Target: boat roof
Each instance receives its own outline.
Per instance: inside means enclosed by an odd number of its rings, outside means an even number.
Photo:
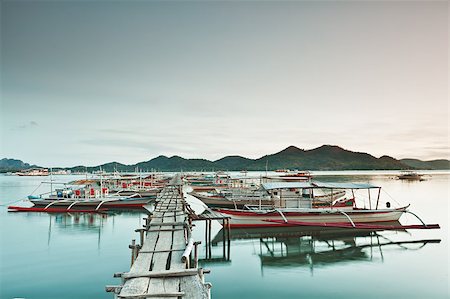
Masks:
[[[280,189],[299,188],[311,188],[316,187],[310,182],[272,182],[268,183],[264,183],[263,182],[262,187],[267,190]]]
[[[300,188],[317,188],[338,189],[366,189],[379,188],[381,187],[366,183],[358,183],[346,182],[342,183],[330,182],[321,182],[316,181],[312,182],[278,182],[262,183],[262,187],[267,190],[279,189]]]
[[[88,180],[84,179],[80,179],[82,180],[77,180],[69,182],[68,184],[73,185],[86,185],[95,183],[99,180],[87,179]]]
[[[362,183],[344,182],[340,183],[332,182],[320,182],[316,181],[312,183],[317,187],[319,188],[340,189],[365,189],[380,188],[380,186],[373,185],[368,183]]]

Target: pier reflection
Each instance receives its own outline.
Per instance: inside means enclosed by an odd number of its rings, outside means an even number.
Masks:
[[[418,250],[430,243],[440,243],[441,239],[425,239],[415,240],[411,234],[405,230],[388,231],[378,230],[307,227],[279,227],[281,228],[237,229],[231,229],[231,252],[235,242],[239,240],[253,240],[259,244],[255,253],[260,259],[262,276],[264,268],[279,268],[306,267],[313,274],[315,268],[330,266],[343,263],[368,262],[384,262],[383,249],[395,247],[405,250]],[[224,243],[221,230],[211,241],[211,246],[219,246]]]

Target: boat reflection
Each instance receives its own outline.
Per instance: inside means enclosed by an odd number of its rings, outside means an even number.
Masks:
[[[48,230],[48,237],[47,244],[50,245],[51,239],[53,234],[74,234],[72,235],[81,234],[97,234],[98,244],[98,248],[100,248],[101,237],[101,233],[105,225],[110,222],[113,229],[115,224],[115,216],[125,217],[129,217],[133,219],[142,219],[140,215],[144,216],[144,213],[131,210],[129,211],[125,211],[105,213],[60,213],[55,214],[37,213],[41,216],[48,216],[49,221]]]
[[[383,262],[385,257],[383,253],[384,248],[398,247],[404,250],[417,250],[430,243],[439,243],[441,239],[416,240],[405,230],[390,231],[376,230],[309,227],[285,227],[280,228],[238,229],[232,229],[230,237],[232,241],[247,239],[253,239],[259,243],[259,248],[255,254],[260,258],[262,275],[264,268],[301,267],[309,268],[311,273],[317,268],[344,263],[365,261],[370,262]],[[211,241],[213,246],[223,243],[223,234],[221,230]],[[395,225],[400,223],[390,223]]]
[[[52,219],[57,228],[64,229],[69,232],[84,231],[96,231],[103,225],[103,221],[107,219],[108,215],[104,214],[100,214],[86,213],[87,214],[80,213],[74,214],[67,213],[63,214],[57,214],[53,216],[49,214],[51,221]]]

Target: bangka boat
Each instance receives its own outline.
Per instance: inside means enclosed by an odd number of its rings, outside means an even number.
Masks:
[[[112,209],[123,208],[127,209],[140,208],[154,200],[157,196],[150,196],[144,197],[137,193],[126,195],[121,195],[116,193],[110,194],[108,188],[103,186],[103,179],[98,186],[98,181],[94,179],[88,180],[80,180],[69,183],[74,186],[84,185],[76,189],[63,182],[64,187],[53,189],[52,186],[49,194],[33,195],[28,196],[29,201],[33,204],[32,208],[45,210],[52,209],[72,210],[83,209],[83,210],[90,209],[96,210],[103,209]],[[51,181],[51,185],[58,183]]]
[[[312,177],[311,173],[307,171],[300,172],[296,171],[298,172],[291,172],[293,173],[288,172],[282,175],[281,175],[264,176],[261,178],[263,182],[296,182],[309,181],[313,178]]]
[[[49,173],[48,169],[40,168],[32,168],[34,169],[30,169],[19,171],[21,172],[16,172],[15,174],[19,176],[48,176],[49,174]]]
[[[298,226],[312,224],[322,226],[330,226],[345,223],[353,224],[360,223],[366,223],[398,221],[402,214],[406,211],[407,207],[403,207],[396,209],[380,209],[376,210],[364,209],[351,209],[353,210],[335,208],[321,209],[306,209],[302,208],[282,209],[267,209],[269,210],[257,209],[242,210],[234,209],[216,209],[216,211],[231,217],[230,227],[260,227],[283,226]]]
[[[302,183],[300,185],[293,182],[278,182],[274,183],[263,183],[260,188],[233,188],[221,190],[214,189],[207,192],[201,192],[197,190],[187,193],[200,200],[209,207],[216,208],[221,208],[242,209],[249,205],[253,205],[270,206],[274,208],[283,206],[292,207],[300,207],[299,202],[305,201],[309,202],[312,201],[312,208],[330,207],[330,205],[343,207],[348,206],[352,206],[351,200],[346,200],[342,201],[338,200],[345,195],[345,191],[339,190],[331,192],[324,192],[318,188],[314,190],[305,188],[302,191],[302,187],[306,186]]]
[[[408,170],[409,171],[402,171],[397,177],[398,179],[403,180],[423,180],[423,175],[418,173],[417,172]]]
[[[379,208],[379,204],[381,187],[369,184],[355,183],[341,183],[298,182],[294,183],[285,183],[287,186],[280,183],[272,187],[279,190],[280,194],[280,203],[283,203],[277,207],[260,205],[256,206],[247,206],[243,209],[230,209],[220,208],[215,210],[227,216],[231,216],[230,223],[230,227],[265,227],[288,226],[316,226],[364,228],[376,228],[376,225],[364,225],[374,223],[398,221],[404,213],[409,213],[408,206],[396,208],[390,208],[390,203],[386,203],[386,208]],[[325,189],[330,189],[332,194],[334,190],[346,190],[350,198],[336,200],[327,207],[313,208],[313,200],[306,197],[298,198],[295,201],[291,200],[284,200],[281,196],[283,189],[294,187],[310,191],[316,188]],[[355,195],[356,190],[368,190],[368,202],[364,201],[364,207],[358,207]],[[376,203],[371,203],[371,189],[379,190],[376,199]],[[344,201],[345,206],[337,206],[336,203]],[[439,228],[439,225],[431,225],[427,228]],[[351,205],[347,204],[351,201]],[[423,225],[427,225],[421,221]]]
[[[218,208],[232,208],[236,209],[239,208],[243,208],[247,205],[257,205],[261,203],[264,205],[269,205],[273,202],[269,195],[258,194],[257,196],[251,196],[251,193],[249,193],[245,196],[235,196],[231,193],[227,193],[223,192],[205,193],[194,191],[188,193],[201,201],[209,207]]]
[[[91,208],[96,210],[100,208],[110,209],[121,208],[130,209],[137,208],[141,208],[154,200],[153,198],[145,197],[119,196],[113,195],[97,198],[58,198],[50,197],[38,199],[29,199],[33,204],[35,208],[42,208],[46,209],[51,208],[61,208],[69,210],[80,208],[86,209]]]

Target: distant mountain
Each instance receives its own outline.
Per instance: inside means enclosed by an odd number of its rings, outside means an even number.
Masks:
[[[89,167],[83,166],[81,165],[70,168],[65,168],[70,170],[73,172],[84,172],[86,171],[90,172],[102,169],[108,172],[119,171],[129,171],[133,170],[131,166],[132,165],[127,165],[117,162],[110,162],[108,163],[93,167]]]
[[[218,160],[214,161],[216,168],[224,169],[243,170],[247,170],[247,169],[252,162],[254,162],[254,160],[250,159],[240,156],[227,156]]]
[[[277,153],[264,156],[258,159],[251,159],[240,156],[227,156],[215,161],[211,161],[203,159],[187,159],[177,156],[170,157],[160,156],[150,160],[132,165],[125,165],[118,163],[110,163],[95,167],[87,167],[88,171],[97,170],[101,168],[106,171],[111,171],[115,170],[124,171],[133,171],[137,167],[142,170],[177,171],[183,171],[242,170],[265,170],[267,165],[268,170],[285,169],[314,170],[362,170],[383,169],[387,170],[400,169],[407,169],[411,167],[391,157],[387,156],[377,158],[369,154],[349,151],[337,146],[329,145],[325,145],[318,148],[310,150],[305,150],[291,146]],[[71,171],[80,170],[78,168]]]
[[[412,168],[421,169],[442,170],[446,169],[450,169],[450,161],[445,159],[435,160],[424,161],[416,159],[401,159],[400,162],[407,165]]]
[[[169,158],[165,156],[159,156],[153,159],[146,162],[140,162],[133,166],[134,168],[137,167],[140,169],[148,170],[153,169],[164,171],[175,171],[204,170],[210,170],[215,168],[214,162],[208,160],[202,159],[185,159],[181,157],[177,156],[173,156]]]
[[[311,150],[304,150],[291,146],[280,152],[257,159],[255,164],[251,168],[255,170],[260,169],[264,169],[266,162],[269,169],[273,169],[286,168],[290,169],[327,170],[360,170],[383,169],[405,169],[407,166],[395,159],[387,156],[377,158],[369,154],[349,151],[337,146],[329,145],[325,145]]]
[[[0,172],[12,172],[30,168],[37,167],[36,165],[31,165],[20,160],[4,158],[0,160]]]
[[[112,162],[93,167],[78,166],[69,168],[73,172],[83,172],[86,170],[90,172],[101,169],[108,172],[115,171],[133,171],[137,168],[144,171],[156,170],[157,171],[181,171],[246,170],[265,170],[267,165],[267,170],[286,169],[313,170],[381,170],[414,169],[450,169],[450,160],[443,160],[423,161],[415,159],[406,159],[398,160],[389,156],[384,156],[377,158],[367,153],[357,152],[350,151],[334,145],[325,145],[311,150],[300,149],[294,146],[290,146],[279,152],[261,157],[257,159],[251,159],[240,156],[227,156],[215,161],[211,161],[204,159],[187,159],[177,156],[167,157],[162,155],[147,161],[136,163],[138,164],[127,165],[116,162]],[[0,162],[0,172],[13,171],[24,169],[37,166],[26,164],[19,160],[7,159],[2,159]]]

